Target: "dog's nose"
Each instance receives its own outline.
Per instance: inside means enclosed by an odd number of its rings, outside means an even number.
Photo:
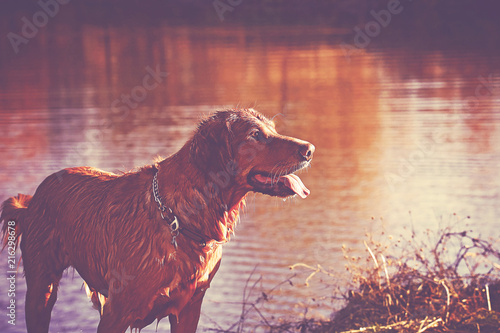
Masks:
[[[300,156],[306,160],[306,161],[310,161],[312,158],[313,154],[315,150],[315,146],[314,145],[310,143],[306,143],[300,147],[299,152]]]

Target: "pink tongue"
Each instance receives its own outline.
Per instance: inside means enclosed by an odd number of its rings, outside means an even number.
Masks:
[[[305,186],[297,175],[292,174],[288,174],[290,175],[283,176],[279,179],[284,181],[284,185],[290,188],[291,189],[302,198],[306,198],[310,193],[310,192]]]
[[[283,182],[284,185],[289,188],[297,194],[302,198],[306,198],[310,193],[310,192],[305,186],[297,175],[293,174],[288,175],[280,177],[279,182]],[[260,182],[273,184],[273,178],[264,176],[258,174],[254,177]]]

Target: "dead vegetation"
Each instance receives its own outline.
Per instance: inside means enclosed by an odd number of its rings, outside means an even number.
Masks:
[[[254,325],[245,325],[244,320],[249,311],[259,311],[260,322],[258,326],[259,331],[274,332],[500,332],[500,253],[497,240],[481,238],[471,230],[454,231],[454,227],[449,227],[436,233],[428,230],[422,233],[410,232],[407,238],[402,236],[396,239],[389,235],[381,234],[382,241],[376,240],[370,234],[364,243],[365,249],[364,253],[356,255],[356,251],[343,247],[344,255],[347,262],[346,269],[353,279],[340,296],[346,299],[343,308],[333,314],[329,320],[319,320],[305,316],[301,319],[290,319],[276,323],[266,318],[264,313],[260,312],[258,305],[266,301],[273,292],[264,293],[252,302],[247,297],[244,302],[242,316],[239,321],[228,330],[219,329],[215,331],[234,332],[253,332],[258,328]],[[335,274],[318,265],[312,266],[302,263],[291,266],[292,270],[310,271],[306,284],[321,275],[323,280],[331,278],[333,286]]]
[[[353,276],[354,288],[348,290],[346,306],[335,315],[332,321],[333,331],[361,331],[436,332],[458,331],[471,332],[497,332],[500,328],[500,251],[494,246],[495,241],[482,239],[471,230],[453,231],[453,227],[448,227],[436,234],[428,230],[418,236],[413,230],[409,239],[401,238],[389,244],[375,241],[371,238],[365,245],[369,260],[373,262],[373,268],[361,264],[361,258],[354,258],[344,249],[346,259],[350,260],[346,268]]]

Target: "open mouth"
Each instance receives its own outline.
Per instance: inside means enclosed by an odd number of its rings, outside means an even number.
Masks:
[[[249,174],[248,179],[248,183],[253,187],[253,191],[273,196],[286,197],[297,194],[302,198],[306,198],[310,193],[310,192],[301,181],[300,177],[292,173],[285,175],[278,176],[263,172],[254,172]]]

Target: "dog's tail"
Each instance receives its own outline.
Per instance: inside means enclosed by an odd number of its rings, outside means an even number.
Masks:
[[[2,241],[3,245],[2,249],[4,249],[7,245],[17,247],[22,231],[23,218],[27,210],[28,205],[32,198],[30,195],[18,194],[17,196],[11,197],[4,202],[1,208],[0,223],[3,222],[2,229]]]

